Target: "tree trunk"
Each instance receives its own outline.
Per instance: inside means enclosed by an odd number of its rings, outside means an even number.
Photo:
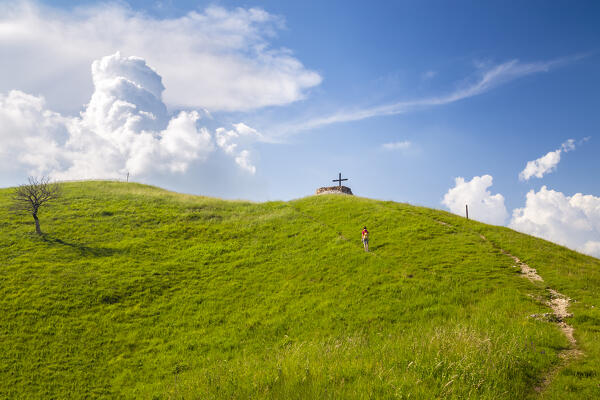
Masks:
[[[40,235],[42,234],[42,232],[40,226],[39,220],[36,214],[33,214],[33,217],[35,221],[36,233]]]

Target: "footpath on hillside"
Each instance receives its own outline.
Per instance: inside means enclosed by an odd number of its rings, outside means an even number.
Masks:
[[[556,375],[571,362],[583,355],[574,336],[574,328],[566,322],[566,318],[574,316],[568,310],[571,300],[570,298],[551,288],[545,288],[549,294],[550,300],[545,302],[542,298],[537,300],[546,304],[553,311],[550,313],[538,314],[534,314],[529,317],[533,318],[540,319],[555,323],[568,340],[570,347],[559,352],[560,363],[548,372],[542,377],[541,382],[533,389],[538,393],[542,393],[550,384]],[[480,234],[481,239],[489,243],[495,248],[499,250],[505,255],[513,259],[515,263],[514,268],[519,268],[522,277],[526,278],[533,283],[544,281],[542,277],[538,274],[536,269],[531,267],[517,257],[490,241],[482,234]],[[444,221],[436,220],[437,223],[450,227],[454,227]]]
[[[571,362],[583,355],[574,336],[574,328],[566,322],[566,318],[574,316],[568,311],[571,300],[570,298],[551,288],[546,288],[549,295],[550,300],[538,298],[537,300],[547,305],[553,311],[550,313],[538,314],[534,314],[529,317],[555,323],[565,336],[569,343],[569,348],[561,350],[559,353],[560,363],[545,374],[540,381],[534,388],[535,392],[542,393],[550,384],[557,374]],[[495,243],[487,239],[483,234],[479,234],[480,238],[498,250],[503,254],[511,258],[515,263],[514,268],[519,268],[522,277],[526,278],[533,283],[544,281],[542,277],[538,274],[536,269],[531,267],[517,257],[500,247]],[[302,215],[306,218],[328,229],[334,230],[342,240],[349,242],[348,238],[344,237],[342,233],[333,226],[326,223],[304,212],[299,207],[291,206],[294,210]],[[411,212],[431,219],[441,225],[451,228],[458,229],[458,227],[424,214]],[[377,256],[375,252],[370,252],[371,255]],[[388,208],[379,204],[378,207]]]
[[[543,378],[540,384],[534,388],[536,392],[543,392],[549,385],[558,372],[570,362],[584,354],[579,348],[576,340],[574,337],[574,328],[565,321],[566,318],[574,316],[568,310],[571,300],[570,298],[551,288],[546,288],[551,298],[544,303],[551,308],[552,313],[538,314],[534,314],[529,317],[541,319],[556,323],[567,339],[571,347],[560,351],[559,356],[562,362],[547,373]],[[543,282],[543,278],[538,274],[536,269],[531,267],[515,256],[501,248],[499,248],[502,253],[512,258],[516,264],[512,267],[520,268],[521,275],[533,282]],[[480,235],[482,239],[489,242],[484,235]],[[494,247],[498,248],[495,244],[490,242]]]
[[[534,387],[535,392],[542,393],[550,384],[556,375],[571,362],[583,355],[574,336],[574,328],[566,322],[566,318],[574,316],[568,310],[571,300],[570,298],[551,288],[546,288],[549,295],[550,300],[536,299],[551,308],[552,313],[534,314],[529,317],[533,318],[540,319],[556,324],[567,339],[569,343],[570,347],[559,352],[560,363],[545,374],[538,385]],[[500,251],[505,255],[513,259],[515,263],[514,267],[520,269],[521,275],[529,280],[533,283],[538,282],[544,282],[543,278],[538,274],[536,269],[531,267],[512,254],[505,250],[486,238],[483,234],[479,234],[480,238]],[[423,214],[422,215],[432,219],[437,223],[444,226],[457,229],[457,227],[448,223]]]

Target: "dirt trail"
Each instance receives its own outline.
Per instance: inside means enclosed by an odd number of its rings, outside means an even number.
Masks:
[[[533,282],[538,281],[543,281],[543,278],[537,274],[537,270],[531,267],[516,257],[501,248],[500,250],[502,253],[512,258],[516,263],[515,267],[519,267],[522,275],[528,279]],[[487,240],[484,235],[479,235],[485,240]]]
[[[577,342],[573,334],[574,328],[565,321],[565,319],[573,316],[568,310],[571,299],[551,288],[546,288],[551,297],[546,303],[551,309],[553,313],[540,314],[542,315],[535,314],[530,317],[542,318],[550,321],[556,323],[567,339],[570,345],[570,348],[560,351],[559,356],[561,360],[560,364],[555,367],[546,374],[539,385],[535,387],[535,391],[539,393],[543,392],[548,386],[561,369],[565,367],[569,362],[583,355],[582,351],[578,347]],[[514,267],[520,268],[521,274],[532,282],[543,282],[543,278],[537,273],[536,269],[531,267],[512,254],[500,248],[499,249],[502,253],[512,258],[515,263]],[[494,243],[489,242],[484,235],[479,235],[482,239],[490,243],[495,247],[498,248]]]
[[[572,361],[580,357],[584,354],[579,348],[576,340],[574,337],[574,328],[565,321],[565,319],[573,316],[568,310],[571,299],[555,290],[551,288],[546,289],[550,296],[550,300],[544,303],[551,308],[552,313],[530,316],[536,318],[543,318],[556,324],[567,339],[570,345],[569,349],[561,350],[559,354],[561,362],[549,371],[543,376],[541,382],[533,389],[538,393],[542,393],[549,385],[558,373]],[[484,235],[480,234],[481,239],[491,244],[494,248],[498,249],[504,254],[512,258],[515,263],[514,267],[520,268],[521,275],[528,279],[533,283],[544,281],[542,277],[538,274],[536,269],[531,267],[522,261],[517,257],[488,240]],[[439,224],[448,227],[456,228],[455,226],[443,221],[430,217],[434,221]]]
[[[537,318],[541,318],[556,323],[559,328],[568,340],[570,347],[559,352],[560,363],[545,374],[542,379],[539,385],[534,388],[535,392],[540,393],[546,389],[555,377],[567,364],[583,355],[573,334],[574,328],[565,321],[565,319],[573,316],[568,311],[571,299],[551,288],[546,288],[551,298],[544,303],[551,308],[552,312],[540,315],[535,314],[530,317]],[[489,243],[495,248],[499,249],[505,255],[513,259],[516,265],[512,266],[520,269],[522,276],[528,279],[533,283],[544,281],[542,277],[538,274],[536,269],[531,267],[522,261],[517,257],[488,240],[483,234],[480,234],[481,239]],[[308,218],[330,229],[336,229],[334,227],[324,223],[292,206],[298,212]],[[454,226],[444,221],[429,217],[438,224],[448,227],[454,228]],[[340,232],[336,230],[341,240],[350,241]]]
[[[551,288],[546,288],[551,298],[544,303],[551,308],[552,312],[540,315],[535,314],[530,317],[537,318],[542,318],[555,323],[563,333],[567,339],[570,345],[569,349],[561,350],[559,354],[561,362],[544,375],[539,385],[534,388],[537,393],[541,393],[547,388],[559,371],[572,361],[582,356],[583,352],[579,348],[573,333],[575,329],[564,320],[573,316],[568,311],[571,299]],[[533,283],[544,281],[542,277],[538,274],[536,269],[531,267],[522,261],[517,257],[488,240],[483,234],[480,234],[481,239],[489,243],[507,256],[513,259],[516,265],[512,266],[520,269],[522,276],[528,279]],[[332,226],[324,223],[308,214],[305,213],[297,207],[291,206],[295,210],[307,218],[327,228],[335,231],[342,240],[350,241]],[[455,227],[446,222],[429,217],[439,224],[448,227]]]

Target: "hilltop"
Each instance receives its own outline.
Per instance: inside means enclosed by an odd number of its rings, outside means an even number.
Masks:
[[[39,214],[45,236],[36,236],[31,217],[8,214],[11,189],[0,189],[0,398],[175,398],[198,399],[225,398],[418,398],[516,398],[581,399],[600,398],[600,260],[509,229],[466,220],[446,212],[404,204],[340,195],[320,195],[287,202],[250,203],[179,194],[135,183],[83,182],[64,184],[64,196]],[[371,253],[364,253],[359,238],[363,224],[371,230]],[[568,311],[558,317],[546,303],[570,300]],[[525,278],[530,268],[544,280]],[[573,342],[560,326],[573,328]]]

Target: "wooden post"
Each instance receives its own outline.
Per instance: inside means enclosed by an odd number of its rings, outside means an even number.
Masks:
[[[468,205],[465,205],[466,211],[466,217],[467,221],[469,219],[468,210]]]

